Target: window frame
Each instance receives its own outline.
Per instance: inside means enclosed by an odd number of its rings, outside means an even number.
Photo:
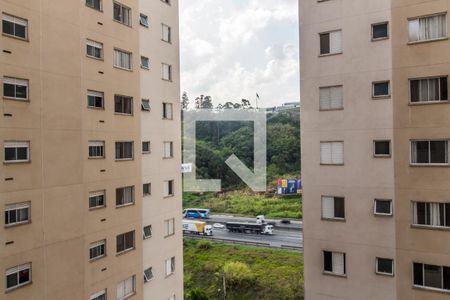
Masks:
[[[175,219],[174,217],[169,219],[164,220],[164,238],[167,238],[175,235]]]
[[[175,266],[176,260],[175,256],[173,256],[171,257],[166,259],[165,262],[165,268],[164,266],[165,272],[165,276],[166,278],[175,274]],[[168,272],[168,267],[167,269],[168,263],[170,260],[170,272]]]
[[[96,191],[93,191],[89,192],[88,200],[88,204],[89,210],[95,210],[99,209],[106,208],[106,190],[100,190]],[[96,200],[98,196],[99,196],[102,195],[103,197],[103,202],[104,204],[100,206],[99,205],[93,206],[91,208],[91,198],[94,198],[95,196]],[[98,203],[97,199],[96,201],[96,205]]]
[[[113,67],[120,70],[123,70],[131,72],[133,71],[133,53],[129,51],[115,47],[113,49]],[[115,64],[115,58],[116,52],[119,52],[122,56],[122,54],[126,54],[129,55],[130,64],[130,68],[128,68],[118,65]]]
[[[341,85],[322,86],[319,87],[319,111],[333,111],[344,110],[344,87],[341,83]],[[332,89],[335,88],[340,88],[341,90],[342,96],[341,107],[335,107],[337,108],[332,107],[332,101],[330,101],[330,108],[323,108],[322,106],[321,95],[321,91],[328,89]]]
[[[88,159],[94,160],[97,159],[105,159],[106,157],[106,152],[105,141],[97,140],[89,140],[88,143]],[[102,155],[100,156],[91,156],[91,147],[102,147]],[[93,145],[96,144],[98,145]]]
[[[445,104],[450,102],[450,101],[449,76],[447,75],[438,75],[436,76],[419,77],[415,78],[408,78],[408,104],[414,106],[414,105],[441,104]],[[411,88],[412,81],[420,81],[425,80],[438,79],[439,83],[439,98],[441,95],[442,88],[441,84],[441,80],[442,78],[446,78],[447,82],[447,100],[438,100],[418,101],[416,102],[412,101],[412,97]],[[428,87],[429,89],[429,84]]]
[[[96,300],[101,296],[105,296],[105,299],[107,299],[107,290],[106,288],[102,290],[93,294],[90,296],[90,300]]]
[[[3,36],[12,38],[24,41],[29,42],[29,23],[28,19],[27,19],[10,14],[3,12],[2,13],[2,34]],[[26,27],[25,28],[25,37],[18,36],[14,34],[9,34],[4,32],[4,29],[3,22],[9,22],[13,24],[14,28],[14,32],[16,32],[15,29],[15,25],[21,25],[17,23],[15,19],[19,20],[27,24],[22,26]],[[4,17],[8,17],[14,19],[13,21],[8,21],[4,20]]]
[[[391,199],[387,199],[375,198],[374,201],[374,205],[373,212],[375,216],[393,217],[393,200]],[[386,201],[390,202],[390,213],[386,214],[386,213],[377,212],[377,202],[379,202],[380,201]]]
[[[341,29],[334,29],[336,30],[332,30],[320,32],[318,33],[319,37],[319,57],[325,57],[330,56],[343,54],[343,30]],[[340,51],[336,52],[331,52],[331,34],[335,32],[339,32],[341,33],[340,36],[341,40]],[[329,48],[330,48],[328,53],[322,53],[321,48],[321,36],[327,34],[328,34],[329,38]]]
[[[120,208],[130,206],[135,205],[136,201],[136,197],[135,186],[133,185],[131,186],[129,186],[119,187],[115,189],[116,197],[116,199],[115,204],[116,208]],[[127,189],[131,189],[131,202],[125,202],[125,195],[127,194],[124,192],[129,190]],[[119,190],[122,190],[122,196],[121,203],[118,204],[118,195]]]
[[[26,202],[9,203],[5,203],[3,211],[4,211],[4,215],[5,219],[9,211],[15,211],[16,220],[14,223],[10,222],[7,225],[5,221],[4,223],[4,227],[6,228],[10,228],[31,223],[31,201],[24,201]],[[26,221],[17,221],[18,211],[26,208],[27,210],[27,217],[28,217]],[[12,217],[9,215],[8,220]]]
[[[6,164],[14,164],[27,163],[31,163],[31,148],[30,141],[12,141],[8,140],[3,142],[3,163]],[[9,148],[16,148],[14,149],[20,148],[24,148],[22,147],[17,147],[7,146],[14,144],[26,144],[27,153],[27,157],[26,159],[22,159],[6,160],[6,149]],[[16,157],[17,155],[17,149],[16,151]]]
[[[165,193],[165,186],[163,186],[163,198],[167,198],[174,197],[175,195],[175,180],[173,179],[169,179],[171,180],[164,180],[164,185],[167,184],[167,196]],[[172,192],[172,193],[170,192],[171,190]]]
[[[104,44],[100,42],[96,41],[92,39],[87,38],[86,41],[86,57],[97,60],[99,60],[103,61],[104,59]],[[100,57],[94,56],[89,54],[88,49],[89,46],[98,49],[100,49]],[[102,47],[98,47],[93,44],[97,44],[101,46]],[[89,44],[90,43],[92,44]]]
[[[151,194],[151,183],[149,182],[147,183],[143,183],[143,197],[150,196]],[[145,190],[144,186],[145,186],[148,185],[148,193],[145,192],[144,190]]]
[[[165,42],[169,44],[172,44],[172,30],[171,26],[168,25],[164,23],[161,23],[162,29],[162,35],[161,39],[164,43]],[[163,29],[167,29],[167,39],[165,39],[165,30]]]
[[[173,82],[173,69],[172,65],[171,65],[167,63],[162,62],[161,65],[162,65],[161,72],[161,77],[163,81]],[[165,72],[164,68],[167,67],[168,74],[168,78],[165,78]]]
[[[131,96],[123,95],[119,94],[115,94],[114,97],[114,114],[116,115],[129,116],[133,116],[134,114],[134,98]],[[121,100],[121,108],[125,108],[127,106],[125,102],[123,101],[130,101],[130,112],[124,112],[116,111],[116,100],[120,98]]]
[[[103,0],[98,0],[100,5],[99,9],[95,8],[95,7],[88,4],[88,0],[85,0],[85,4],[87,8],[88,7],[94,10],[101,12],[103,12]]]
[[[395,268],[394,259],[390,258],[388,258],[376,257],[375,262],[375,273],[378,275],[394,277],[395,275]],[[378,264],[380,259],[389,260],[391,261],[392,267],[392,273],[390,273],[380,272],[378,268],[379,266]]]
[[[115,144],[115,161],[130,161],[134,160],[134,141],[116,141]],[[117,157],[117,144],[124,144],[126,143],[130,143],[131,145],[131,157]]]
[[[447,11],[443,11],[441,12],[424,15],[412,17],[407,18],[408,24],[407,23],[408,28],[407,33],[408,33],[407,42],[408,45],[412,45],[416,44],[432,42],[438,41],[445,40],[449,39],[448,26],[448,15]],[[410,30],[409,26],[411,21],[418,20],[419,20],[420,23],[420,19],[429,18],[437,16],[442,16],[440,15],[444,15],[446,20],[446,28],[445,26],[446,32],[446,36],[437,38],[421,40],[419,39],[416,41],[411,41],[410,38]]]
[[[392,157],[392,144],[391,140],[385,139],[376,139],[378,140],[373,140],[373,157],[376,158],[388,158]],[[389,144],[389,153],[387,154],[377,154],[376,151],[376,144],[379,143],[385,143],[383,142],[388,142]]]
[[[411,139],[409,145],[410,143],[410,166],[417,166],[430,167],[437,166],[435,167],[444,166],[448,166],[450,165],[449,160],[449,139]],[[446,156],[447,162],[445,163],[431,163],[431,143],[429,143],[433,141],[434,142],[438,141],[442,141],[446,142]],[[413,143],[415,143],[416,142],[428,142],[428,152],[429,150],[428,156],[430,163],[414,163],[413,160]]]
[[[174,142],[172,141],[163,141],[163,159],[170,159],[174,158]],[[166,145],[169,144],[169,156],[166,156]]]
[[[445,266],[445,268],[450,268],[449,266],[437,265],[430,264],[412,261],[412,284],[414,288],[439,292],[448,294],[449,292],[450,294],[450,289],[444,289],[444,274],[443,270]],[[441,270],[441,280],[442,288],[431,287],[425,285],[425,267],[426,265],[435,267],[439,267]],[[416,264],[421,265],[422,279],[422,285],[419,285],[415,283],[415,270],[414,265]]]
[[[139,16],[139,24],[144,27],[147,28],[149,28],[149,19],[148,15],[146,15],[142,13],[140,13]],[[144,18],[145,22],[142,21],[142,18]]]
[[[440,206],[440,205],[444,205],[444,210],[443,214],[444,218],[444,221],[447,221],[447,213],[446,209],[448,204],[450,207],[450,202],[435,202],[420,201],[414,200],[412,201],[411,202],[411,216],[412,214],[411,221],[411,227],[427,229],[440,230],[450,230],[450,222],[444,226],[440,225],[434,225],[430,223],[431,224],[421,224],[417,222],[417,223],[414,221],[419,219],[419,215],[415,216],[415,212],[418,212],[417,208],[417,204],[422,204],[427,205],[427,203],[430,207],[430,210],[432,204]],[[429,217],[430,216],[426,213],[424,217],[425,218]],[[439,217],[440,219],[440,214]]]
[[[132,292],[119,298],[117,294],[116,295],[117,300],[124,300],[129,298],[136,294],[136,275],[131,275],[133,276],[128,277],[125,279],[119,282],[118,285],[123,284],[125,284],[127,280],[132,279],[132,283],[133,287]],[[117,292],[117,287],[119,286],[116,286],[116,294]]]
[[[324,221],[337,221],[344,222],[346,221],[345,198],[346,197],[338,196],[322,195],[321,198],[321,219]],[[333,211],[333,217],[326,217],[323,215],[324,199],[328,198],[332,198],[335,204],[336,198],[340,198],[343,199],[344,207],[344,217],[336,217],[336,208],[334,204],[333,205],[334,210]]]
[[[141,55],[140,58],[140,65],[141,69],[148,70],[150,69],[150,65],[149,67],[150,62],[148,57],[144,56]],[[147,65],[143,64],[143,61],[146,61],[147,63]]]
[[[382,21],[384,22],[379,22],[371,24],[371,41],[374,42],[384,40],[386,40],[390,38],[390,30],[389,21]],[[387,29],[387,35],[384,37],[374,38],[374,28],[375,26],[379,26],[382,25],[386,25]]]
[[[136,237],[135,230],[130,230],[132,231],[127,231],[127,232],[116,235],[116,256],[132,251],[136,249]],[[122,250],[118,251],[118,242],[117,238],[120,236],[124,236],[123,237],[124,244],[123,242],[124,247],[126,246],[126,242],[125,235],[131,233],[133,233],[133,240],[132,238],[133,243],[132,247],[126,248],[125,248]]]
[[[147,283],[153,280],[154,279],[153,268],[151,267],[149,267],[145,269],[143,273],[144,275],[144,283]],[[149,271],[150,273],[150,279],[148,276],[146,272]]]
[[[151,111],[150,100],[151,99],[141,99],[141,111],[145,111],[149,112]],[[148,109],[147,107],[148,105]]]
[[[346,254],[345,252],[335,251],[323,250],[322,253],[322,258],[323,272],[321,272],[325,275],[328,275],[346,278],[347,276],[347,261]],[[325,252],[330,253],[333,258],[333,253],[340,254],[344,255],[343,256],[343,274],[338,273],[332,270],[332,271],[325,270]],[[333,266],[333,262],[331,260],[331,262]]]
[[[142,141],[142,154],[151,154],[151,142],[149,141]],[[144,144],[146,144],[147,145],[148,143],[148,150],[144,150]]]
[[[343,140],[337,140],[333,141],[320,141],[319,146],[319,155],[320,165],[323,166],[344,166],[345,164],[345,144]],[[340,163],[324,163],[322,160],[322,154],[321,156],[322,150],[322,144],[333,144],[335,143],[341,143],[342,145],[342,162]]]
[[[162,105],[163,105],[162,110],[162,119],[165,120],[173,120],[174,113],[173,112],[173,103],[169,102],[163,102]],[[167,107],[170,107],[170,116],[168,116],[168,112]]]
[[[379,81],[376,81],[372,82],[372,99],[386,99],[391,98],[392,91],[391,90],[391,81],[389,80],[383,80]],[[380,84],[384,84],[387,83],[388,85],[388,94],[380,95],[375,95],[375,85]]]
[[[102,239],[91,243],[89,245],[89,261],[92,262],[98,260],[107,256],[107,248],[106,243],[107,243],[106,239]],[[97,256],[93,257],[91,257],[91,249],[92,249],[103,246],[103,253]]]
[[[130,27],[132,27],[132,19],[133,21],[132,9],[126,5],[119,2],[115,0],[113,0],[113,21],[114,21],[120,24]],[[114,12],[114,5],[116,5],[120,6],[120,12],[121,20],[119,20],[115,19]],[[123,19],[123,10],[126,9],[129,11],[129,23],[125,23]]]
[[[89,109],[104,110],[105,108],[105,100],[104,93],[105,92],[88,89],[87,92],[86,96],[87,100],[87,108]],[[101,95],[101,107],[94,106],[90,106],[89,103],[89,97],[99,97],[100,93]]]
[[[23,264],[14,266],[9,268],[5,270],[5,291],[8,292],[22,287],[27,285],[32,284],[32,262],[30,262]],[[23,271],[24,270],[28,270],[29,277],[27,282],[23,283],[22,282],[20,285],[18,275],[19,277],[19,272]],[[15,274],[16,272],[17,278],[17,283],[15,286],[9,287],[7,285],[7,277],[10,275]]]
[[[153,233],[153,229],[151,224],[144,226],[143,229],[143,240],[150,239],[152,237]],[[150,229],[150,233],[148,236],[145,231],[146,228],[149,228]]]
[[[6,100],[10,100],[28,102],[30,101],[30,80],[28,79],[15,77],[7,76],[3,76],[2,81],[2,89],[3,93],[2,94],[2,98]],[[8,96],[5,95],[5,84],[14,85],[15,95],[14,97]],[[26,98],[17,97],[17,86],[21,86],[26,88]],[[9,80],[10,81],[14,81],[14,83],[6,83],[4,82]],[[25,84],[21,84],[17,83],[22,80]]]

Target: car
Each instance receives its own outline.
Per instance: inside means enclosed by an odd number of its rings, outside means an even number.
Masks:
[[[214,223],[213,226],[213,228],[220,229],[226,228],[224,227],[226,226],[220,223]]]
[[[284,224],[291,224],[291,221],[287,219],[283,219],[282,221],[281,219],[281,223]]]

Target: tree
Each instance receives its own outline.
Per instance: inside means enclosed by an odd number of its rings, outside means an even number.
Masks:
[[[211,96],[207,96],[201,95],[195,99],[195,105],[196,109],[212,109],[213,107],[212,99]]]
[[[247,264],[240,262],[235,262],[231,261],[224,264],[224,273],[227,287],[231,290],[239,290],[249,286],[255,281],[254,275]]]
[[[188,96],[186,92],[183,92],[182,97],[181,106],[182,110],[188,110],[189,106],[189,100]]]

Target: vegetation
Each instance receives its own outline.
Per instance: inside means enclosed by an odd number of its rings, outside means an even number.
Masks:
[[[248,192],[236,191],[221,194],[209,193],[198,194],[194,193],[183,193],[183,207],[188,208],[209,208],[215,214],[222,213],[253,217],[260,215],[264,215],[268,218],[277,218],[302,219],[301,196],[297,195],[284,197],[267,197],[263,195],[255,194]]]
[[[203,179],[222,179],[222,189],[226,191],[244,189],[245,185],[237,175],[228,166],[225,162],[233,153],[247,166],[252,170],[254,159],[254,130],[252,122],[245,122],[231,121],[225,122],[211,121],[196,122],[196,177]],[[274,113],[267,115],[267,177],[270,182],[279,178],[285,178],[286,174],[291,174],[293,179],[300,178],[300,120],[298,114],[290,112]],[[249,100],[242,99],[240,103],[227,102],[219,105],[214,109],[220,110],[233,109],[252,109]],[[210,96],[201,95],[195,99],[195,108],[200,109],[213,109],[213,102]],[[184,92],[181,104],[185,111],[189,106],[189,98]]]
[[[189,240],[184,240],[184,255],[185,289],[188,300],[223,299],[223,275],[225,275],[228,300],[266,299],[293,300],[303,300],[303,257],[301,253],[282,250],[277,250],[244,246],[234,246],[214,243],[210,243],[210,247],[199,246],[200,242]]]

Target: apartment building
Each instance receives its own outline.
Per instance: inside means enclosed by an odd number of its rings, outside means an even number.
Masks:
[[[448,30],[448,11],[450,0],[384,0],[376,1],[336,0],[300,0],[302,155],[305,264],[305,299],[448,299],[450,291],[450,260],[448,230],[450,226],[450,195],[448,148],[449,133],[448,80],[450,65]]]
[[[2,35],[0,39],[0,75],[2,82],[0,140],[3,150],[3,162],[0,173],[0,206],[4,213],[4,224],[0,229],[0,273],[3,283],[0,288],[0,299],[122,299],[183,299],[182,276],[181,194],[179,118],[178,5],[176,0],[139,1],[135,0],[23,1],[0,0],[2,19]],[[172,141],[172,159],[164,159],[162,141]],[[170,24],[171,45],[165,41],[162,24]],[[173,103],[170,118],[163,114],[162,103]],[[163,64],[170,66],[170,81],[166,75]],[[148,132],[149,128],[160,130]]]

